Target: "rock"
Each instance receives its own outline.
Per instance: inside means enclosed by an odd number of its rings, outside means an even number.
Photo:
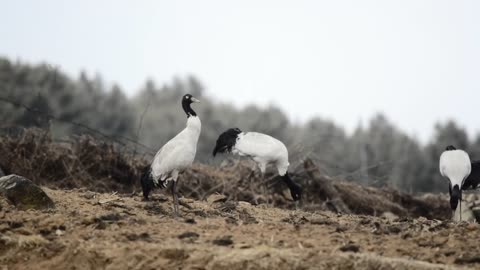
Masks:
[[[466,228],[471,231],[474,231],[478,229],[478,224],[476,223],[472,223],[468,224]]]
[[[233,243],[232,236],[228,235],[228,236],[221,237],[216,239],[212,241],[213,244],[221,246],[228,246],[233,245]]]
[[[242,220],[242,223],[245,224],[257,224],[258,222],[255,217],[250,214],[246,209],[244,209],[238,212],[240,220]]]
[[[343,225],[338,225],[336,228],[335,232],[340,233],[346,232],[348,229],[348,227]]]
[[[353,253],[359,252],[360,248],[360,246],[356,244],[353,243],[349,243],[345,245],[341,247],[340,246],[340,251],[347,252],[355,252]]]
[[[195,219],[193,218],[188,218],[184,220],[185,223],[192,224],[196,224],[197,223]]]
[[[143,241],[150,242],[151,240],[150,235],[148,233],[144,232],[145,233],[137,234],[133,233],[131,234],[127,234],[126,237],[129,241]]]
[[[197,239],[201,236],[197,233],[193,232],[186,232],[184,233],[183,233],[179,235],[178,236],[179,239],[182,239],[191,238]]]
[[[82,195],[81,196],[85,198],[91,200],[89,199],[94,199],[96,197],[96,193],[94,192],[88,191]]]
[[[334,222],[329,219],[330,218],[319,217],[318,218],[314,218],[310,220],[310,223],[316,225],[330,225],[334,223]]]
[[[53,208],[55,207],[54,203],[48,195],[39,187],[31,181],[21,176],[15,175],[8,175],[0,178],[0,192],[8,201],[14,205],[19,209],[23,210],[30,209],[42,209]]]
[[[219,194],[214,194],[210,195],[207,199],[207,202],[210,203],[224,202],[228,199],[227,198],[225,195]]]
[[[382,213],[381,217],[385,219],[390,221],[394,221],[398,219],[398,216],[390,212],[385,212],[383,213]]]
[[[236,218],[232,217],[227,217],[225,220],[226,223],[229,224],[238,225],[238,220]]]
[[[400,234],[398,233],[402,232],[402,228],[400,226],[396,225],[390,225],[392,226],[388,226],[386,229],[389,233],[394,234]]]
[[[6,176],[5,175],[5,174],[0,166],[0,177]]]
[[[110,214],[102,215],[96,218],[96,221],[104,221],[112,223],[119,221],[124,218],[119,214],[117,213],[108,213]]]
[[[238,201],[238,205],[242,207],[251,207],[252,205],[251,203],[244,201]]]
[[[200,235],[194,232],[186,232],[182,234],[177,236],[180,239],[184,242],[187,243],[195,243],[195,242],[200,236]]]
[[[454,263],[459,264],[469,264],[480,263],[480,256],[477,254],[463,254],[461,255],[455,259]]]
[[[91,217],[87,217],[83,219],[81,223],[82,223],[82,224],[87,226],[95,223],[96,221],[96,217],[94,216],[89,216]]]

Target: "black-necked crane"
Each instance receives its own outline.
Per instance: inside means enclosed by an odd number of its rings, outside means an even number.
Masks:
[[[300,200],[302,192],[300,186],[293,182],[288,172],[289,163],[288,158],[288,151],[285,145],[279,140],[268,135],[256,132],[243,132],[238,128],[231,128],[221,134],[218,138],[213,153],[213,157],[218,153],[231,153],[251,158],[255,161],[263,175],[265,173],[267,164],[272,164],[276,166],[279,174],[290,190],[291,195],[294,201]]]
[[[458,149],[451,145],[447,146],[445,151],[441,154],[440,158],[439,167],[441,175],[449,179],[449,183],[450,203],[452,211],[454,211],[454,217],[458,207],[460,219],[461,222],[461,211],[462,189],[466,179],[467,179],[471,172],[471,163],[469,155],[465,151]]]
[[[201,130],[201,123],[200,119],[191,107],[192,103],[201,102],[189,94],[187,94],[182,97],[181,105],[187,116],[187,120],[186,127],[179,133],[165,144],[156,154],[151,164],[142,176],[141,181],[144,199],[148,200],[148,196],[153,187],[166,188],[168,182],[173,181],[171,188],[174,206],[174,215],[178,217],[178,206],[177,181],[179,174],[192,165],[196,154],[197,144]]]

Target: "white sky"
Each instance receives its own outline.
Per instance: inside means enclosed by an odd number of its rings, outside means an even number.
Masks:
[[[58,65],[74,77],[83,69],[90,74],[99,73],[109,82],[117,82],[131,95],[138,91],[148,77],[152,78],[159,84],[170,82],[173,76],[195,75],[205,84],[208,94],[217,100],[231,102],[239,106],[254,103],[262,105],[275,104],[283,108],[292,120],[304,120],[316,115],[329,118],[351,131],[361,120],[366,121],[376,112],[384,112],[396,125],[424,141],[430,137],[434,122],[454,118],[472,133],[480,131],[480,58],[480,1],[403,0],[399,1],[264,1],[172,1],[33,1],[2,1],[0,21],[0,55],[35,63],[46,61]]]

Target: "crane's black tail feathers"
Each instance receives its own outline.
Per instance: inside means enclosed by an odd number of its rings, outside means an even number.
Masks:
[[[291,194],[292,197],[294,201],[298,201],[301,200],[302,195],[303,191],[300,185],[296,184],[292,179],[288,172],[282,177],[282,178],[287,185],[290,190]]]
[[[156,185],[152,176],[151,166],[147,166],[144,170],[141,177],[141,182],[143,193],[144,198],[145,200],[149,200],[148,196],[151,191],[156,187],[162,189],[166,188],[169,182],[168,178],[165,179],[167,180],[159,180],[157,185]]]
[[[216,142],[216,145],[213,151],[213,156],[215,157],[217,153],[223,153],[227,152],[227,153],[231,152],[233,147],[235,146],[238,135],[242,132],[239,128],[230,128],[221,134],[218,138]]]
[[[459,202],[462,198],[462,193],[458,185],[455,185],[451,190],[450,200],[451,208],[452,210],[456,210],[457,206]]]
[[[154,187],[154,184],[153,179],[151,173],[151,167],[149,166],[144,169],[144,171],[141,177],[141,182],[143,193],[144,199],[147,200],[148,200],[148,196],[151,191]]]

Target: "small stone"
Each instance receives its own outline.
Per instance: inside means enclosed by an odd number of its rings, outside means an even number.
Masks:
[[[387,220],[392,221],[398,220],[398,216],[390,212],[386,212],[382,213],[381,217]]]
[[[233,243],[232,236],[223,236],[225,237],[218,238],[212,241],[213,244],[221,246],[228,246],[233,245]]]
[[[356,244],[352,243],[350,243],[345,245],[341,247],[340,246],[340,251],[347,252],[355,252],[353,253],[359,252],[360,248],[360,246]]]
[[[238,225],[238,220],[236,218],[232,217],[227,217],[225,220],[226,223],[229,224]]]
[[[144,232],[145,233],[137,234],[127,234],[126,237],[129,241],[137,241],[139,240],[149,242],[151,241],[150,235],[148,233]]]
[[[244,201],[238,201],[238,205],[244,207],[248,207],[252,206],[252,204],[248,202]]]
[[[65,234],[64,231],[63,231],[59,229],[58,228],[55,232],[55,233],[57,236],[61,236]]]
[[[16,229],[24,226],[23,222],[19,221],[16,221],[13,220],[5,222],[8,224],[11,229]]]
[[[100,221],[96,223],[95,229],[100,230],[104,230],[108,227],[107,226],[106,222],[100,220]]]
[[[94,192],[89,191],[85,193],[82,195],[82,196],[87,199],[94,199],[96,197],[96,193]]]
[[[117,213],[108,213],[110,214],[102,215],[100,216],[95,219],[96,222],[98,222],[102,221],[112,223],[120,221],[120,220],[124,218],[119,214]]]
[[[459,264],[471,264],[480,263],[480,255],[476,254],[470,254],[466,253],[468,254],[463,254],[456,258],[454,262],[454,263]]]
[[[207,202],[211,204],[214,203],[220,202],[224,202],[228,199],[227,198],[225,195],[219,194],[214,194],[210,195],[207,199]]]
[[[194,218],[188,218],[184,220],[185,223],[192,224],[196,224],[196,222]]]
[[[310,220],[310,223],[316,225],[329,225],[333,224],[333,223],[330,219],[326,218],[314,218]]]
[[[340,233],[344,232],[348,230],[348,227],[347,226],[339,225],[338,227],[337,225],[335,232]]]
[[[397,234],[401,232],[402,231],[400,227],[395,225],[390,225],[392,226],[388,226],[387,229],[389,233],[393,234]]]
[[[469,223],[471,224],[468,224],[466,228],[471,231],[477,230],[478,228],[478,224],[474,223]]]
[[[96,217],[92,216],[88,217],[87,217],[83,219],[81,223],[82,223],[82,224],[87,226],[95,223],[96,221]]]
[[[186,232],[181,234],[177,237],[180,239],[185,239],[189,238],[198,239],[200,235],[198,233],[192,232]]]

